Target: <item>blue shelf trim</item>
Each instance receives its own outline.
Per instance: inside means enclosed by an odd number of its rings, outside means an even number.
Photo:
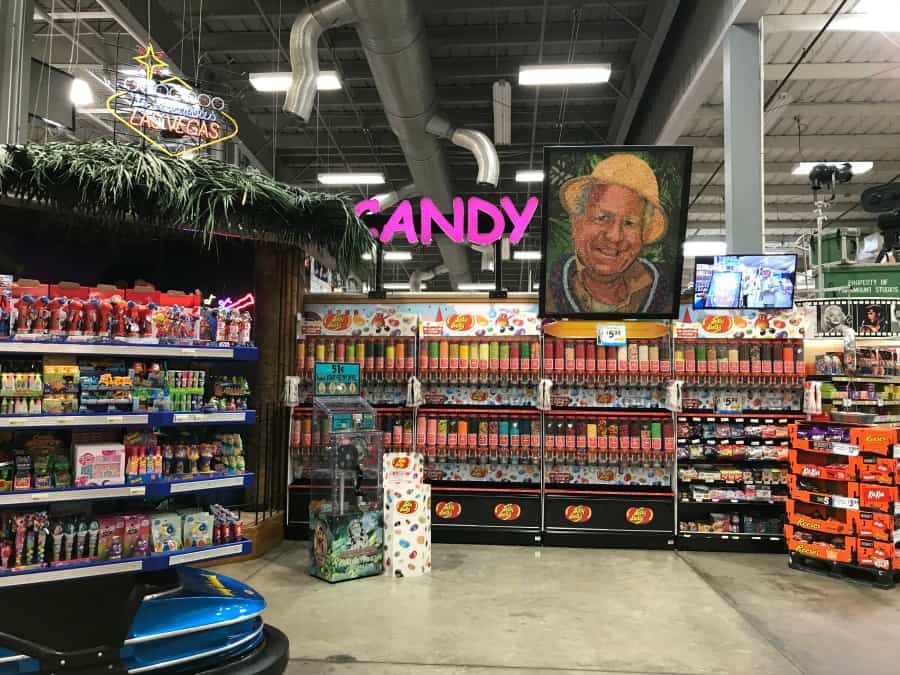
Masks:
[[[219,474],[186,480],[160,481],[150,483],[115,486],[77,487],[5,492],[0,492],[0,507],[35,505],[62,502],[95,501],[118,499],[145,498],[164,498],[172,495],[189,494],[205,491],[248,487],[253,484],[255,477],[251,472],[246,474],[228,475]]]
[[[256,413],[253,409],[240,411],[221,411],[208,413],[198,412],[133,412],[111,413],[78,413],[55,415],[12,415],[0,416],[0,430],[17,429],[55,429],[85,427],[153,426],[166,427],[188,425],[243,425],[256,423]]]
[[[144,558],[136,558],[112,561],[90,562],[58,567],[48,567],[25,571],[0,574],[0,588],[52,582],[65,581],[81,578],[127,573],[158,571],[182,565],[235,556],[249,554],[252,550],[252,541],[242,540],[237,542],[198,548],[190,548],[168,553],[153,554]]]
[[[150,344],[122,342],[81,342],[62,339],[52,340],[19,340],[13,339],[0,340],[0,355],[17,355],[21,356],[51,354],[58,354],[112,357],[135,357],[238,361],[258,361],[259,351],[256,347],[230,347],[165,344]]]

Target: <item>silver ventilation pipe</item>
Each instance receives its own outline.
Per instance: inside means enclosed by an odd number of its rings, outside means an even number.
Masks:
[[[410,291],[415,292],[420,291],[424,282],[432,279],[439,275],[447,273],[449,272],[447,265],[441,265],[429,270],[418,270],[411,273],[409,281]]]
[[[456,128],[447,120],[441,116],[436,114],[426,123],[426,131],[435,136],[448,139],[455,145],[465,148],[471,152],[476,160],[478,171],[476,182],[481,186],[489,186],[496,187],[499,181],[500,165],[499,157],[494,145],[487,135],[477,130],[461,128]]]
[[[323,0],[297,16],[291,34],[292,86],[285,101],[284,110],[308,118],[315,95],[318,66],[316,43],[323,30],[349,22],[357,31],[388,121],[399,142],[418,193],[427,196],[445,213],[451,211],[453,192],[445,149],[439,138],[447,138],[452,142],[473,152],[479,167],[478,182],[496,185],[499,177],[499,160],[491,142],[484,134],[466,129],[456,129],[439,115],[430,55],[428,49],[423,16],[416,0]],[[449,269],[452,284],[472,280],[466,250],[442,237],[434,237]],[[439,131],[437,136],[426,129],[433,118],[432,127]]]
[[[319,74],[318,41],[323,31],[346,24],[352,19],[352,13],[345,0],[323,0],[297,16],[292,25],[289,44],[292,70],[292,81],[287,91],[283,109],[299,116],[305,121],[309,121],[317,90],[317,79]]]
[[[372,197],[378,202],[380,212],[383,212],[394,206],[402,200],[411,198],[421,194],[414,183],[410,183],[396,190],[390,192],[377,194]]]

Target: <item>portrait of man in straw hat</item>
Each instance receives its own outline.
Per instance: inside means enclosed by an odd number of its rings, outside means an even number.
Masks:
[[[666,318],[677,315],[682,260],[681,249],[684,233],[685,188],[689,182],[690,148],[642,148],[640,152],[609,152],[598,157],[587,174],[565,177],[565,171],[554,171],[552,159],[554,150],[574,152],[582,148],[547,148],[545,175],[550,177],[545,198],[544,277],[541,289],[543,314],[549,316]],[[662,151],[657,162],[652,154],[654,150]],[[661,191],[660,174],[664,180]]]

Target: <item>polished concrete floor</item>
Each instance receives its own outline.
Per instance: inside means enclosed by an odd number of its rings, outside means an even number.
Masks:
[[[245,580],[267,598],[266,621],[282,629],[291,640],[291,660],[287,672],[293,675],[374,675],[408,673],[428,675],[637,674],[668,675],[844,675],[859,672],[875,675],[898,672],[896,644],[900,633],[900,588],[888,591],[787,569],[787,555],[762,555],[435,545],[431,576],[400,581],[382,577],[331,585],[306,575],[306,546],[288,541],[262,559],[218,568],[224,573]]]

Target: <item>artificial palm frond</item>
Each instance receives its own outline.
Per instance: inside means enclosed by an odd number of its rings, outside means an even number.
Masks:
[[[274,180],[255,169],[243,169],[203,155],[191,160],[169,157],[149,149],[104,140],[86,143],[57,142],[19,146],[0,146],[0,195],[48,205],[112,226],[126,222],[154,230],[176,229],[196,232],[208,242],[218,233],[302,247],[312,245],[332,257],[343,275],[357,268],[363,254],[371,248],[371,234],[354,212],[352,205],[343,195],[309,192]]]

